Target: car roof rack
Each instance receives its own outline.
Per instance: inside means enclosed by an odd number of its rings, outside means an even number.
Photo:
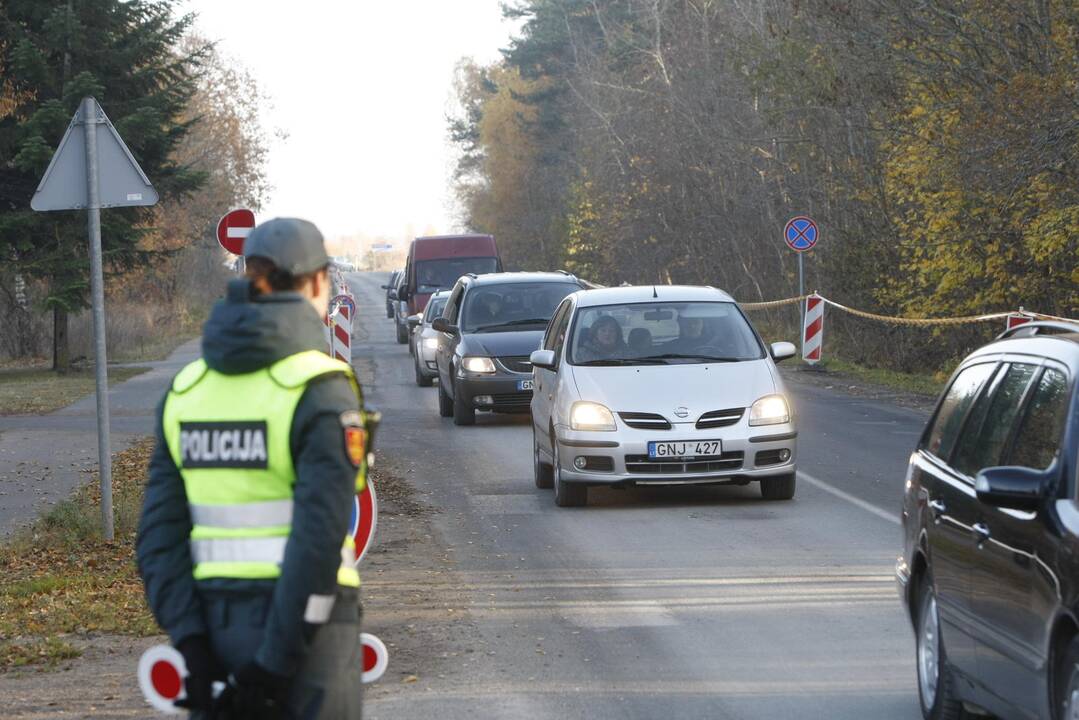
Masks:
[[[1079,334],[1079,324],[1060,321],[1034,321],[1018,325],[1006,330],[995,338],[998,340],[1019,337],[1042,335],[1073,334]]]

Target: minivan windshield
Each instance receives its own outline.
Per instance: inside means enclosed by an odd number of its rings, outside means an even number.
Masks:
[[[764,357],[764,349],[746,319],[733,302],[654,302],[579,308],[573,328],[568,357],[571,364],[580,365],[627,365],[754,361]]]
[[[481,285],[474,288],[466,295],[462,316],[462,329],[467,332],[501,332],[521,330],[541,330],[545,328],[558,304],[569,294],[580,289],[577,284],[565,282],[517,282],[501,284]]]
[[[472,257],[470,258],[451,258],[417,261],[415,273],[418,293],[429,293],[440,289],[445,290],[453,287],[456,282],[461,276],[471,272],[478,274],[498,272],[498,257]]]

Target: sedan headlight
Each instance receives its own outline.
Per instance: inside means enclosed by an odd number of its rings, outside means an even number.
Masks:
[[[427,349],[433,350],[437,349],[438,343],[438,339],[434,337],[428,337],[423,340],[423,346]]]
[[[570,415],[570,425],[572,430],[593,431],[615,431],[616,427],[613,415],[610,410],[601,404],[579,400],[572,405]]]
[[[480,374],[490,374],[495,372],[495,367],[490,357],[465,357],[462,362],[462,367],[465,371]]]
[[[790,414],[789,407],[784,397],[780,395],[769,395],[761,398],[754,403],[750,410],[749,425],[754,426],[778,424],[790,422]]]

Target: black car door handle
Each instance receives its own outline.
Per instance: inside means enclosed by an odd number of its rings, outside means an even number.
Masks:
[[[979,546],[989,539],[991,534],[989,529],[984,523],[976,523],[971,527],[977,539]]]

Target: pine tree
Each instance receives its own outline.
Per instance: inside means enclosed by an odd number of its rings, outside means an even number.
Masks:
[[[204,50],[179,51],[180,42],[194,17],[174,15],[174,0],[6,0],[0,7],[0,71],[6,106],[0,117],[0,258],[13,262],[18,273],[49,281],[46,306],[54,315],[53,368],[63,371],[68,367],[67,314],[87,306],[89,268],[85,213],[80,211],[37,213],[30,210],[29,201],[82,97],[92,94],[100,103],[162,198],[181,197],[203,184],[204,175],[169,159],[189,127],[179,118],[195,89],[195,79]],[[120,273],[154,261],[155,254],[139,244],[152,229],[153,209],[125,208],[102,212],[102,241],[107,273]]]

